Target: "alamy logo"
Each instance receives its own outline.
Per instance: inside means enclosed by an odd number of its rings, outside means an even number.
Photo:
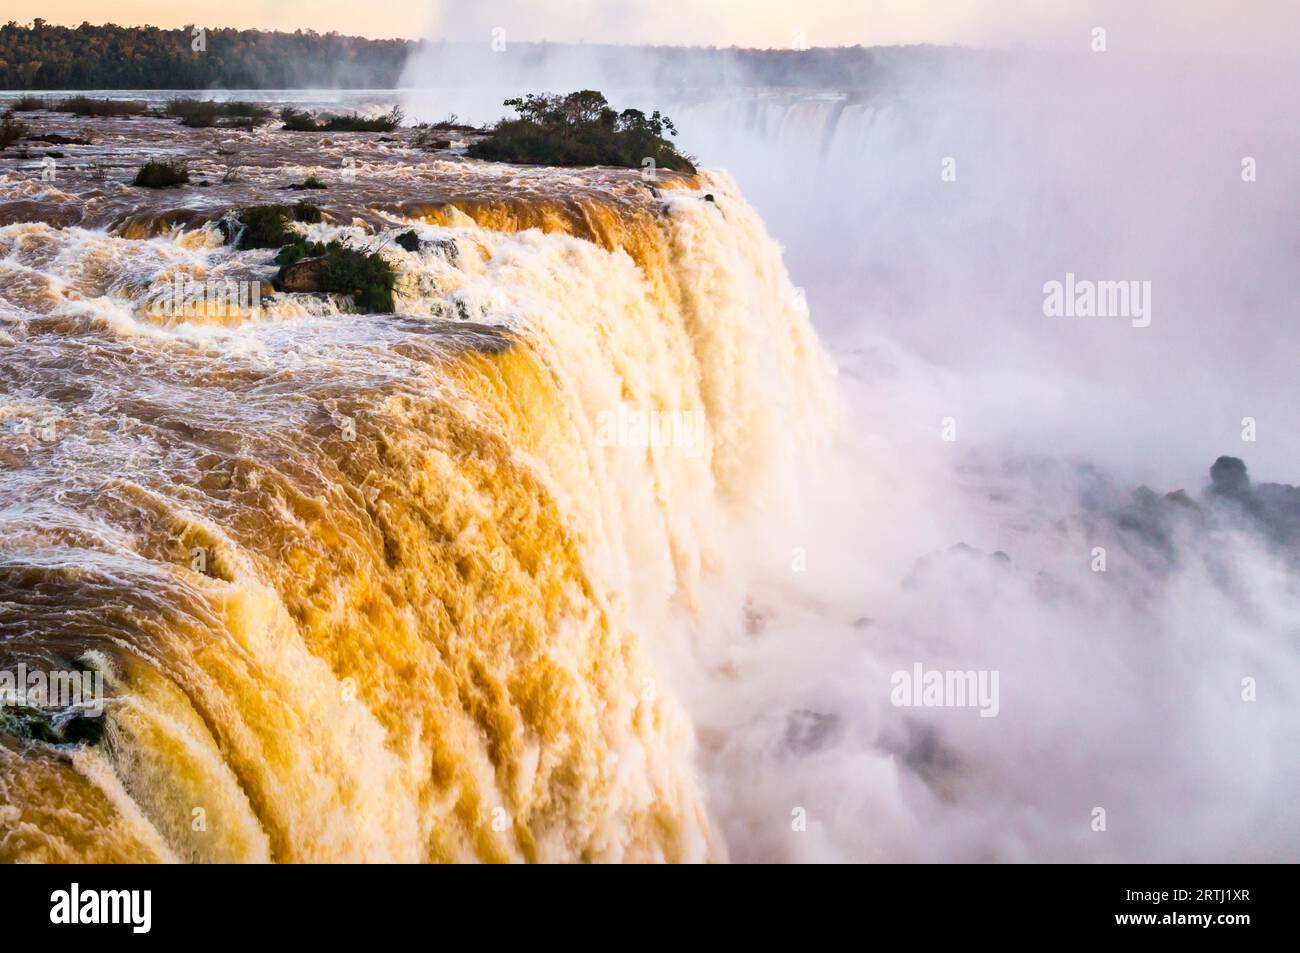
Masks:
[[[910,672],[903,670],[895,671],[891,677],[891,703],[896,707],[976,707],[980,709],[980,717],[996,717],[1000,709],[998,671],[925,670],[918,661]]]
[[[684,450],[687,456],[697,456],[702,452],[705,442],[705,419],[702,411],[639,411],[620,407],[617,411],[603,410],[596,415],[596,444],[601,447],[639,448],[675,448]]]
[[[15,670],[0,670],[0,705],[30,708],[79,709],[86,715],[97,717],[104,713],[104,674],[97,670],[68,671],[62,670],[50,671],[28,670],[25,663],[19,663]]]
[[[155,315],[178,318],[239,316],[244,315],[257,316],[260,311],[261,281],[237,281],[229,279],[210,279],[205,282],[196,281],[185,275],[177,275],[173,281],[157,283],[150,288],[151,302],[148,310]]]
[[[50,922],[56,924],[130,924],[134,933],[149,933],[151,926],[151,890],[81,890],[75,881],[68,890],[58,890],[51,894]]]
[[[1065,281],[1050,280],[1043,285],[1044,300],[1042,313],[1049,317],[1114,317],[1129,318],[1133,327],[1144,328],[1151,324],[1152,282],[1147,280],[1096,281],[1076,278],[1074,272],[1066,272]]]

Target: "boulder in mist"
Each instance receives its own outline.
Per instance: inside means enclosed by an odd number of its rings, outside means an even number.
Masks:
[[[1241,498],[1250,495],[1250,482],[1244,462],[1238,458],[1221,455],[1210,468],[1211,485],[1208,492],[1216,495]]]

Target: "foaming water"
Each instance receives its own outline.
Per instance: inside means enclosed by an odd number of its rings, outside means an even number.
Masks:
[[[674,190],[631,207],[587,178],[581,199],[493,201],[407,205],[399,220],[426,239],[416,253],[381,244],[398,274],[398,315],[352,315],[315,296],[282,295],[220,321],[153,318],[144,289],[179,272],[195,278],[265,272],[270,252],[230,252],[213,226],[144,237],[36,223],[0,227],[4,471],[0,486],[0,624],[6,665],[91,666],[108,676],[107,731],[99,745],[58,746],[4,738],[0,763],[6,802],[0,851],[9,860],[701,860],[727,857],[696,778],[693,733],[664,670],[673,646],[665,630],[698,612],[729,576],[721,540],[729,526],[782,497],[779,461],[823,444],[831,413],[823,360],[775,246],[726,178]],[[662,412],[703,426],[686,444],[609,440],[599,428],[602,413]],[[315,239],[370,231],[360,223],[312,226]]]

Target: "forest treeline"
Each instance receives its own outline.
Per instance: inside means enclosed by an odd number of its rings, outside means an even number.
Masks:
[[[398,85],[407,56],[423,46],[430,54],[420,59],[419,79],[427,85],[449,87],[482,85],[485,53],[487,42],[380,40],[311,31],[281,32],[207,28],[197,37],[193,26],[174,29],[83,24],[77,27],[53,26],[37,18],[31,26],[11,21],[0,28],[0,90],[359,88],[389,89]],[[760,50],[739,48],[634,46],[518,42],[509,44],[510,55],[493,59],[491,74],[497,86],[528,89],[551,66],[575,65],[579,72],[601,77],[604,86],[707,91],[734,86],[832,88],[888,93],[902,76],[917,71],[932,74],[957,59],[984,58],[979,52],[949,47],[850,47]]]
[[[29,27],[11,21],[0,28],[0,89],[21,90],[75,89],[336,88],[391,88],[396,86],[408,52],[415,44],[406,40],[375,40],[314,31],[274,32],[257,30],[205,29],[197,36],[193,27],[170,29],[83,24],[77,27],[53,26],[38,19]]]

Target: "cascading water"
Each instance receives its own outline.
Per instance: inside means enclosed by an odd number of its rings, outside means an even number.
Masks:
[[[315,299],[281,295],[256,314],[157,320],[139,289],[182,273],[199,279],[266,253],[229,251],[213,227],[133,240],[94,230],[19,223],[0,228],[4,477],[0,482],[0,624],[5,665],[86,666],[106,675],[106,735],[97,745],[0,744],[0,856],[7,860],[701,860],[727,857],[697,780],[693,734],[668,673],[682,633],[720,612],[740,618],[744,580],[728,565],[726,541],[744,523],[788,506],[790,471],[824,449],[833,421],[826,369],[803,306],[759,220],[724,176],[632,204],[532,202],[428,209],[418,252],[384,246],[398,274],[399,315],[345,315]],[[315,238],[358,232],[352,225],[318,225]]]

